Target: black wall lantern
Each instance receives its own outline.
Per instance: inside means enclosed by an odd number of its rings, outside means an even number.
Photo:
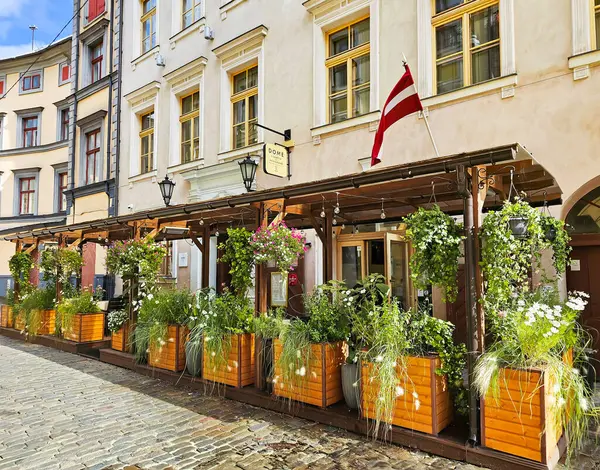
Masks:
[[[242,175],[243,180],[245,187],[248,192],[252,191],[252,185],[255,178],[257,168],[258,164],[248,155],[243,161],[239,162],[240,168]]]
[[[159,183],[160,190],[164,201],[166,206],[169,206],[173,193],[174,188],[176,183],[168,178],[168,175],[166,175],[164,180]]]

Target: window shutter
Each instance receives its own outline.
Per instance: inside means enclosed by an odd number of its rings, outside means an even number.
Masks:
[[[0,81],[0,96],[4,94],[4,81]]]
[[[88,15],[87,19],[89,23],[91,21],[94,19],[98,16],[99,12],[99,8],[98,8],[100,0],[89,0],[88,3]]]
[[[96,0],[97,3],[96,8],[96,16],[100,15],[100,14],[105,12],[105,0]]]
[[[63,82],[69,80],[70,74],[70,68],[68,64],[64,65],[63,65],[61,73],[61,79]]]

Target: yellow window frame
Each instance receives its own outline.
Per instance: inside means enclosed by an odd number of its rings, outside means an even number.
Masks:
[[[257,117],[251,119],[249,118],[250,108],[249,102],[251,97],[258,96],[258,77],[256,86],[248,88],[237,93],[234,93],[234,88],[235,78],[244,73],[246,77],[246,83],[248,83],[248,72],[253,69],[258,67],[257,63],[251,66],[232,75],[231,76],[231,88],[232,92],[231,99],[231,118],[232,140],[232,149],[242,148],[251,145],[249,141],[250,137],[250,124],[258,122],[258,109],[257,112]],[[245,112],[244,121],[239,123],[234,123],[235,105],[241,101],[245,101]],[[240,147],[236,147],[235,131],[237,127],[240,127],[244,125],[244,145]]]
[[[354,92],[361,89],[370,88],[370,81],[353,87],[352,64],[353,60],[365,55],[370,54],[370,41],[354,48],[349,48],[347,51],[331,56],[330,45],[330,37],[334,34],[344,29],[348,29],[349,47],[352,45],[352,31],[351,27],[371,17],[367,15],[326,33],[326,59],[325,63],[327,79],[326,78],[327,102],[326,110],[328,123],[332,123],[331,108],[331,99],[345,95],[347,100],[346,119],[354,117],[353,113],[354,97]],[[347,83],[346,90],[334,93],[331,93],[331,69],[346,62],[347,72]]]
[[[195,8],[200,5],[201,6],[203,0],[192,0],[192,7],[188,10],[183,11],[184,5],[185,0],[180,0],[182,3],[182,9],[181,20],[182,28],[184,28],[188,27],[196,22],[201,19],[202,16],[201,16],[197,18],[195,16]],[[191,25],[185,26],[185,24],[184,19],[186,14],[191,11],[192,13],[192,20],[190,24]]]
[[[191,128],[191,139],[184,141],[183,138],[183,133],[181,133],[180,138],[180,149],[182,149],[184,144],[187,144],[191,146],[191,153],[192,157],[190,161],[196,160],[198,158],[194,158],[193,152],[194,148],[193,147],[194,140],[200,139],[200,128],[197,136],[195,133],[195,127],[193,124],[193,120],[199,117],[200,98],[198,89],[186,95],[180,97],[180,130],[184,122],[192,121]],[[192,96],[198,93],[198,109],[192,111],[186,114],[182,114],[183,112],[183,100],[189,97],[194,97]],[[180,158],[183,163],[184,154],[182,150]],[[193,98],[192,99],[192,105],[193,103]]]
[[[454,59],[462,55],[463,61],[463,83],[462,88],[472,85],[472,55],[478,51],[494,47],[499,44],[502,38],[499,38],[474,47],[471,46],[470,21],[470,15],[495,5],[499,5],[499,0],[464,0],[464,3],[438,14],[434,14],[432,18],[432,55],[433,65],[433,84],[434,94],[437,94],[437,66],[441,63]],[[436,28],[460,19],[462,23],[462,48],[461,52],[457,52],[437,59]],[[432,11],[435,12],[435,0],[432,0]],[[501,55],[500,62],[502,64],[503,59]],[[504,21],[501,17],[499,21]]]
[[[149,115],[154,114],[154,110],[153,110],[140,116],[140,128],[141,130],[139,134],[140,142],[140,173],[145,173],[142,168],[143,168],[143,164],[142,164],[144,157],[148,157],[149,165],[148,172],[152,171],[154,162],[154,150],[153,145],[149,145],[148,149],[148,153],[144,154],[143,151],[143,147],[142,143],[143,139],[147,137],[151,140],[149,137],[154,134],[154,120],[152,120],[152,126],[147,129],[143,129],[143,123],[144,117]]]
[[[146,39],[151,38],[153,34],[156,34],[156,2],[154,7],[146,13],[142,15],[140,20],[141,34],[141,50],[143,54],[154,48],[151,41],[147,50],[144,49],[144,43]],[[150,36],[144,36],[144,23],[148,20],[150,20]],[[142,8],[142,12],[143,10],[144,0],[141,0]]]

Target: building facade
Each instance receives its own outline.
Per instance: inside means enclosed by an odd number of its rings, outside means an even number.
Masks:
[[[57,225],[66,223],[67,202],[63,192],[67,189],[68,155],[70,116],[68,104],[71,81],[71,39],[67,38],[35,52],[0,61],[0,226],[2,230],[25,225]],[[5,295],[7,287],[11,285],[8,260],[14,253],[14,243],[0,241],[0,295]]]

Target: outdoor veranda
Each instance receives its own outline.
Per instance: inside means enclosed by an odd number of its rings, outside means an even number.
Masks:
[[[58,246],[76,248],[85,243],[109,244],[119,240],[138,240],[151,235],[155,241],[189,239],[202,253],[202,286],[208,287],[211,260],[207,241],[217,232],[223,233],[230,227],[245,227],[252,230],[283,219],[289,227],[314,231],[322,244],[322,281],[343,280],[351,284],[372,273],[382,274],[394,295],[407,307],[417,305],[423,293],[417,291],[410,278],[408,263],[413,247],[406,241],[402,218],[422,207],[429,208],[435,203],[447,214],[462,217],[465,226],[464,267],[459,274],[464,285],[451,309],[446,309],[447,319],[456,324],[455,337],[465,341],[468,352],[468,370],[472,372],[475,356],[484,349],[484,313],[478,301],[482,292],[482,277],[478,263],[480,248],[477,234],[483,212],[500,206],[515,189],[533,206],[561,204],[561,191],[553,177],[540,166],[522,146],[514,144],[424,161],[379,169],[311,183],[258,191],[235,196],[60,227],[33,227],[0,234],[6,240],[15,242],[17,251],[34,251],[41,243],[58,242]],[[130,353],[108,348],[105,341],[97,354],[100,360],[203,390],[224,394],[228,398],[310,419],[360,433],[368,433],[370,424],[355,410],[349,410],[342,400],[331,406],[291,403],[270,394],[264,371],[264,350],[257,344],[253,347],[254,381],[253,385],[212,387],[210,380],[136,363]],[[429,434],[397,426],[385,437],[393,442],[447,457],[493,468],[547,468],[550,462],[536,462],[482,447],[478,399],[471,386],[469,423],[456,420],[439,432]],[[278,270],[257,264],[255,276],[255,315],[266,312],[274,303],[271,275]],[[302,306],[297,300],[303,285],[304,267],[301,260],[296,271],[298,279],[289,285],[284,305],[289,315],[301,314]],[[2,334],[16,335],[2,327]],[[129,321],[136,322],[133,310]],[[369,258],[379,251],[377,260]]]

